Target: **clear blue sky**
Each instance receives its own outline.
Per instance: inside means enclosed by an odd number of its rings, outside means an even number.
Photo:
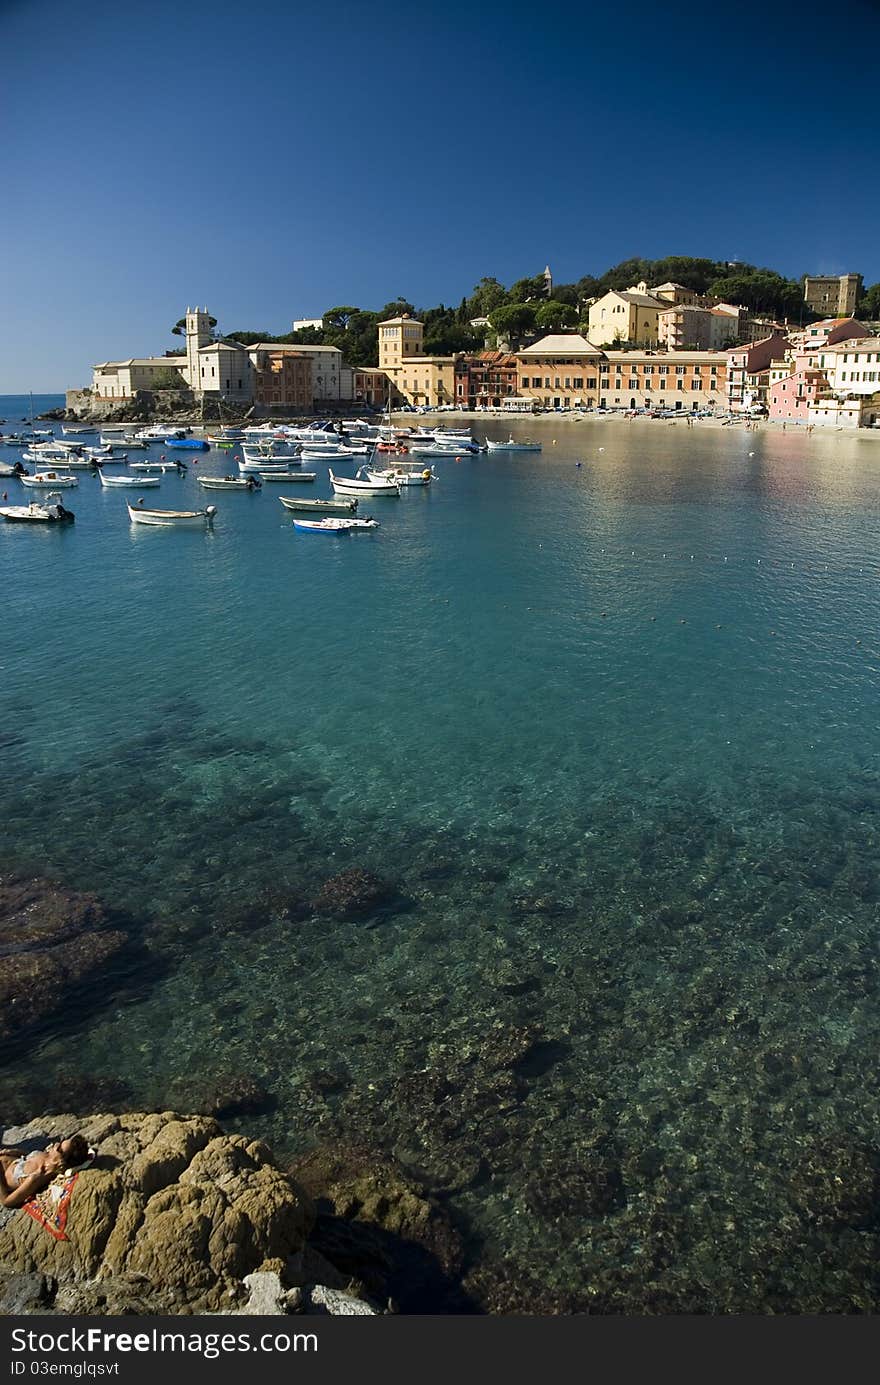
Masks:
[[[558,282],[599,271],[628,256],[680,253],[752,261],[789,273],[862,271],[868,284],[880,279],[875,64],[880,16],[873,0],[840,0],[822,16],[795,0],[779,0],[759,13],[726,3],[672,6],[638,0],[556,5],[447,0],[436,6],[381,0],[310,5],[274,0],[226,8],[222,0],[153,0],[134,9],[104,0],[0,0],[3,79],[0,137],[0,393],[88,384],[92,362],[158,352],[176,344],[167,331],[190,303],[207,303],[222,329],[289,330],[290,321],[344,302],[372,309],[400,294],[423,306],[459,300],[484,273],[508,283],[549,263]],[[837,69],[827,74],[810,66],[819,57]]]

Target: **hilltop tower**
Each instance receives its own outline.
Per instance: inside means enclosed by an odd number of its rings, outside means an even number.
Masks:
[[[548,263],[543,272],[543,276],[545,287],[545,292],[548,299],[552,299],[553,282],[550,268]]]
[[[191,389],[199,389],[200,385],[198,352],[200,348],[209,344],[212,340],[212,333],[210,316],[206,307],[202,309],[187,307],[185,322],[186,360],[186,374]]]

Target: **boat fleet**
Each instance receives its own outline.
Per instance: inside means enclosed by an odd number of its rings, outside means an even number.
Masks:
[[[322,499],[277,495],[282,507],[296,516],[293,527],[303,532],[338,534],[378,528],[378,520],[355,514],[362,498],[400,496],[404,489],[429,486],[438,479],[429,458],[456,458],[488,451],[540,451],[542,444],[528,441],[478,442],[467,429],[402,429],[349,419],[339,425],[325,421],[302,426],[269,424],[223,428],[205,438],[192,436],[191,431],[155,424],[132,433],[130,425],[103,424],[97,445],[88,445],[86,439],[99,431],[90,425],[63,424],[60,437],[45,429],[0,436],[0,446],[22,447],[21,462],[0,461],[0,476],[17,480],[26,488],[47,493],[26,505],[0,504],[0,517],[11,522],[70,523],[75,515],[64,506],[59,491],[78,487],[77,469],[94,473],[105,490],[159,488],[165,473],[187,474],[187,462],[163,452],[157,460],[129,461],[129,452],[158,446],[177,451],[236,450],[234,459],[238,469],[221,475],[200,474],[196,479],[203,490],[259,492],[266,484],[308,484],[317,480],[318,471],[302,469],[304,461],[325,465],[333,498]],[[160,527],[200,527],[212,524],[217,511],[213,504],[198,510],[150,508],[141,499],[126,505],[130,523]],[[348,461],[357,463],[354,476],[340,474],[333,469]],[[128,468],[121,472],[105,470],[118,465]],[[31,474],[23,463],[35,466]]]

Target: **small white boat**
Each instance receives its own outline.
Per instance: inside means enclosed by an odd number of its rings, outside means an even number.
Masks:
[[[186,473],[187,469],[185,464],[176,460],[159,459],[155,461],[141,462],[132,462],[129,469],[141,472],[170,472],[175,471],[181,474]],[[118,460],[113,457],[113,461]]]
[[[327,516],[320,520],[294,519],[293,528],[304,531],[337,534],[349,533],[358,530],[373,529],[378,527],[378,522],[370,517],[366,517],[361,519]]]
[[[225,476],[221,477],[211,477],[202,475],[197,478],[198,483],[202,488],[228,491],[235,490],[242,490],[252,492],[261,488],[261,482],[258,477],[251,475],[244,477]]]
[[[332,488],[335,494],[360,496],[364,494],[379,495],[400,495],[400,488],[397,482],[388,480],[374,481],[363,475],[364,468],[360,468],[355,478],[336,477],[330,468],[328,472]]]
[[[113,450],[146,450],[149,444],[142,440],[131,437],[108,438],[102,434],[99,439],[100,444],[105,448],[109,447]]]
[[[104,444],[103,446],[95,447],[87,447],[83,449],[84,455],[96,458],[105,458],[110,456],[114,449],[112,444]]]
[[[358,499],[302,499],[279,496],[279,501],[285,509],[294,512],[335,514],[339,515],[352,514],[358,509]]]
[[[487,440],[487,451],[513,451],[538,452],[542,450],[542,443],[528,440],[517,441],[510,437],[506,442]]]
[[[77,487],[79,483],[77,478],[70,474],[58,471],[48,471],[44,472],[38,472],[27,476],[23,475],[18,478],[24,486],[34,488],[47,487],[52,489]]]
[[[315,482],[317,476],[317,472],[307,472],[263,471],[259,473],[261,481],[266,482],[307,483]]]
[[[22,459],[41,465],[53,465],[66,466],[71,456],[81,455],[81,451],[77,453],[64,448],[44,444],[33,446],[22,451]]]
[[[90,424],[62,424],[62,433],[66,436],[84,434],[94,434],[98,432],[97,426]]]
[[[32,501],[26,506],[0,506],[0,516],[10,522],[39,522],[43,523],[72,522],[75,517],[73,512],[65,509],[60,494],[49,493],[42,501]]]
[[[426,486],[438,478],[430,467],[417,470],[407,470],[401,467],[391,468],[374,470],[368,468],[366,473],[369,479],[380,481],[387,480],[394,481],[401,486]]]
[[[212,505],[207,506],[205,510],[189,511],[154,509],[128,504],[127,507],[131,523],[162,527],[196,528],[211,524],[217,512],[216,507]]]
[[[126,475],[107,477],[99,467],[99,473],[102,486],[106,488],[117,487],[142,488],[151,486],[156,487],[160,485],[161,477],[152,475],[143,474],[135,476]]]
[[[267,456],[259,459],[241,460],[237,463],[239,472],[243,474],[262,474],[270,471],[281,472],[287,472],[291,463],[287,461],[276,460]],[[300,465],[300,458],[293,458],[293,465]]]

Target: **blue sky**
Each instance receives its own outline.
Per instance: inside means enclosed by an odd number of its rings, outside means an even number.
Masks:
[[[728,4],[665,6],[634,0],[551,7],[530,3],[337,3],[315,6],[272,0],[252,5],[154,0],[134,12],[105,0],[0,0],[3,81],[0,132],[0,394],[88,384],[92,362],[158,352],[176,344],[167,332],[189,303],[207,303],[223,329],[289,330],[290,321],[344,302],[372,309],[400,294],[421,305],[458,301],[484,273],[508,283],[549,263],[558,282],[601,271],[622,258],[680,253],[753,261],[788,273],[862,271],[868,284],[880,279],[875,100],[869,71],[880,33],[878,8],[867,0],[839,0],[833,11],[833,74],[812,70],[822,51],[810,7],[781,0],[756,17]]]

